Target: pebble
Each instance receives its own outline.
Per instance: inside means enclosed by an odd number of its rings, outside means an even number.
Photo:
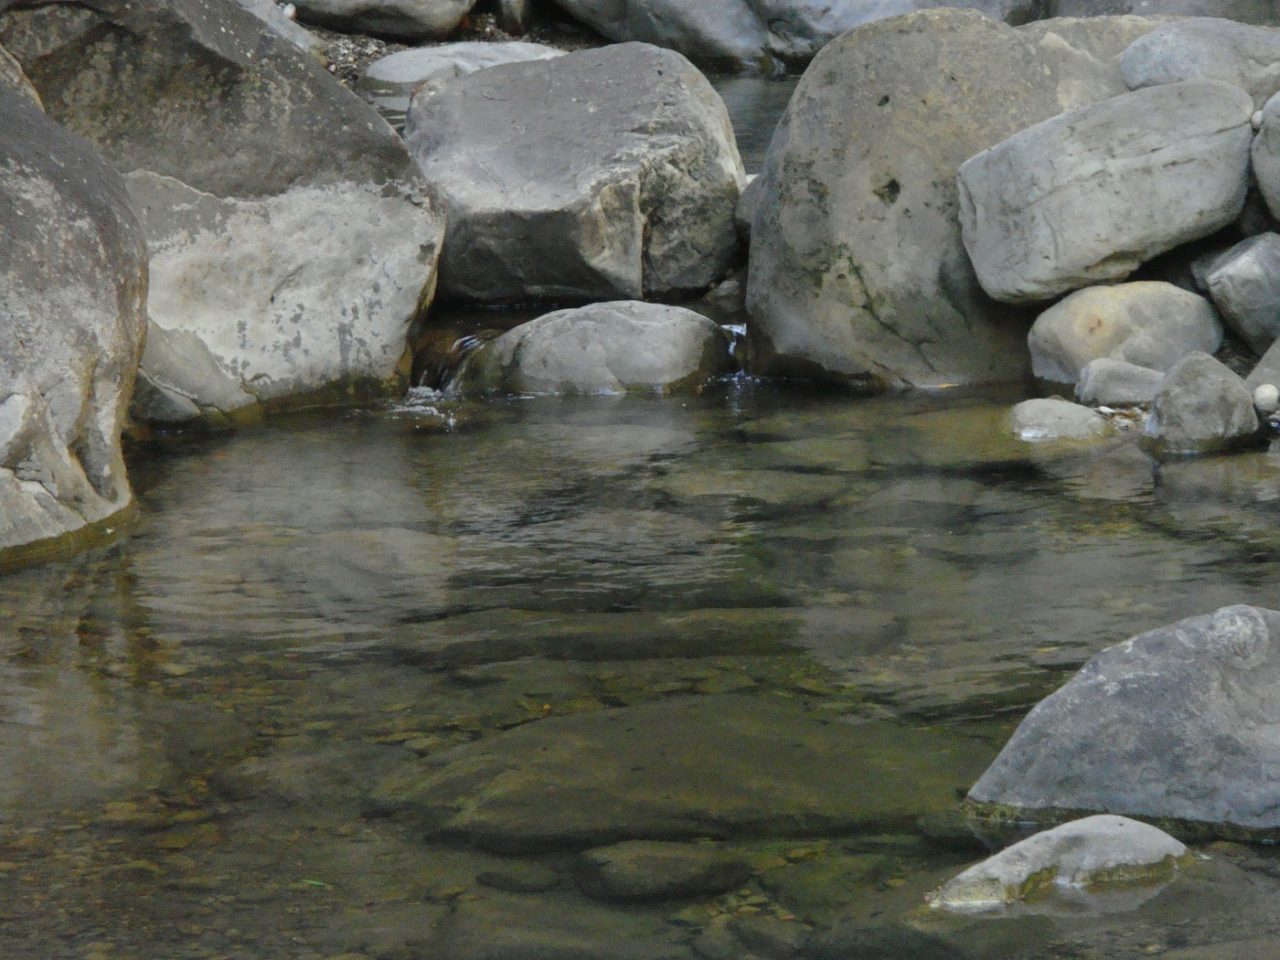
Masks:
[[[1264,415],[1270,415],[1280,410],[1280,391],[1275,384],[1261,384],[1254,390],[1253,399],[1255,408]]]

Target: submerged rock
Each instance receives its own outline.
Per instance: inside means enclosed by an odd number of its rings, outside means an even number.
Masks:
[[[1052,887],[1085,887],[1105,884],[1161,881],[1168,879],[1188,852],[1184,845],[1158,828],[1125,817],[1096,815],[1046,830],[1015,844],[955,877],[929,896],[929,903],[936,908],[960,911],[987,910],[1026,900]]]
[[[1280,334],[1280,234],[1269,232],[1245,240],[1216,259],[1206,276],[1206,284],[1213,301],[1225,320],[1256,354],[1263,355]]]
[[[1280,88],[1280,31],[1234,22],[1216,16],[1168,22],[1135,42],[1120,59],[1125,82],[1133,89],[1198,79],[1224,81],[1249,92],[1259,110]]]
[[[1168,818],[1214,834],[1280,830],[1280,810],[1274,801],[1280,788],[1280,707],[1274,692],[1280,680],[1280,613],[1250,606],[1233,606],[1144,633],[1096,655],[1067,684],[1035,707],[968,795],[975,817],[1014,817],[1050,822],[1063,811],[1095,811],[1128,816]]]
[[[1212,305],[1204,298],[1166,283],[1146,281],[1107,286],[1091,287],[1073,293],[1041,314],[1033,324],[1027,340],[1035,376],[1057,383],[1076,383],[1087,363],[1099,358],[1122,361],[1164,372],[1194,350],[1213,354],[1221,345],[1222,329]]]
[[[579,857],[577,875],[580,888],[593,898],[623,902],[712,896],[737,888],[753,874],[751,863],[741,856],[710,845],[653,841],[631,841],[585,852]]]
[[[1097,412],[1085,406],[1054,398],[1026,400],[1014,407],[1011,416],[1012,429],[1021,439],[1031,441],[1054,440],[1082,440],[1102,437],[1113,431],[1109,422]]]
[[[1042,300],[1094,283],[1123,279],[1148,259],[1229,225],[1241,214],[1247,190],[1253,104],[1240,88],[1216,81],[1190,81],[1135,91],[1040,123],[969,159],[960,167],[959,184],[964,243],[984,290],[995,299],[1015,303]]]
[[[1156,23],[1135,18],[1040,23],[1014,30],[972,11],[934,10],[863,26],[828,45],[804,74],[783,116],[758,185],[747,293],[760,372],[817,377],[859,387],[928,386],[1022,380],[1028,372],[1025,313],[992,302],[979,287],[961,241],[955,171],[967,158],[1048,117],[1125,92],[1116,61],[1124,48]]]
[[[133,501],[119,437],[144,342],[147,272],[145,245],[122,181],[90,144],[50,121],[26,95],[0,88],[0,231],[5,239],[0,249],[0,552],[35,546],[106,520],[128,508]]]
[[[1206,354],[1193,352],[1168,372],[1156,395],[1145,428],[1144,444],[1157,456],[1174,456],[1213,453],[1251,444],[1259,439],[1260,424],[1253,405],[1252,395],[1242,379],[1224,365]]]
[[[432,833],[460,837],[485,848],[507,852],[599,846],[625,840],[798,835],[841,832],[897,820],[909,822],[924,813],[945,809],[953,802],[952,787],[984,760],[981,745],[938,729],[914,730],[887,723],[841,724],[783,698],[728,694],[673,698],[661,702],[542,720],[460,747],[385,780],[375,793],[376,809],[411,813]],[[553,798],[547,795],[547,784],[556,784]]]
[[[91,6],[36,2],[0,15],[0,35],[41,92],[51,116],[96,141],[117,168],[130,174],[131,192],[143,215],[152,260],[149,310],[153,327],[179,339],[198,338],[189,376],[171,363],[148,380],[165,402],[139,408],[220,418],[235,412],[219,405],[246,397],[278,404],[344,398],[352,391],[396,382],[409,324],[430,298],[444,223],[404,145],[377,115],[319,65],[232,0],[104,0]],[[224,376],[209,377],[210,356]]]
[[[471,352],[458,373],[451,389],[462,394],[617,394],[631,391],[670,393],[698,388],[710,377],[727,372],[730,362],[727,339],[719,327],[704,316],[686,309],[631,301],[619,301],[554,312],[517,327]]]
[[[450,298],[498,303],[544,300],[643,299],[704,290],[726,275],[739,254],[733,211],[745,177],[725,106],[704,76],[680,55],[643,44],[626,44],[540,61],[508,64],[462,77],[432,96],[413,99],[405,133],[416,159],[447,205],[449,224],[441,268],[441,293]]]

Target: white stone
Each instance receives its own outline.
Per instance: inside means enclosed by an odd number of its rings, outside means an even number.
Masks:
[[[1162,830],[1122,816],[1094,815],[1031,836],[951,879],[928,898],[933,907],[962,912],[989,910],[1017,902],[1054,886],[1076,888],[1113,882],[1158,881],[1170,877],[1188,852],[1185,846]]]
[[[1280,409],[1280,391],[1275,384],[1264,384],[1258,386],[1253,393],[1254,408],[1264,415],[1270,415]]]

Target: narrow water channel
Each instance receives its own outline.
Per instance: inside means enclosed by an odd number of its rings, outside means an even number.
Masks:
[[[692,399],[529,401],[458,407],[426,394],[382,409],[283,420],[243,433],[179,440],[131,455],[142,516],[114,542],[77,558],[0,578],[0,899],[0,951],[6,958],[524,957],[869,956],[856,945],[919,936],[922,894],[982,852],[954,815],[956,802],[1028,708],[1095,651],[1141,630],[1235,601],[1278,606],[1280,456],[1266,453],[1157,469],[1125,443],[1085,451],[1020,444],[1002,426],[1009,396],[834,399],[735,381]],[[1224,848],[1192,875],[1128,914],[974,922],[937,934],[973,956],[1138,956],[1280,932],[1278,863],[1265,851]],[[730,853],[747,867],[731,888],[648,900],[601,894],[583,879],[585,853],[626,839]],[[632,881],[658,883],[674,867],[639,864]]]

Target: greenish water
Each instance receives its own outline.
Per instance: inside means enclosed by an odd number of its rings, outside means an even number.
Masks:
[[[921,911],[923,893],[983,854],[953,814],[958,800],[1028,708],[1098,649],[1145,629],[1236,601],[1279,606],[1276,559],[1280,458],[1267,453],[1156,469],[1126,442],[1083,450],[1022,445],[1003,432],[1008,397],[829,398],[738,382],[690,399],[530,401],[455,407],[427,394],[392,408],[287,420],[229,435],[171,440],[131,455],[141,517],[114,542],[77,558],[0,577],[0,955],[11,958],[606,958],[950,956],[1265,956],[1199,948],[1280,935],[1280,865],[1268,851],[1228,847],[1124,914],[1064,905],[1005,919],[944,920]],[[583,850],[629,839],[675,841],[678,851],[731,853],[750,868],[733,889],[638,902],[601,899],[583,879]]]

